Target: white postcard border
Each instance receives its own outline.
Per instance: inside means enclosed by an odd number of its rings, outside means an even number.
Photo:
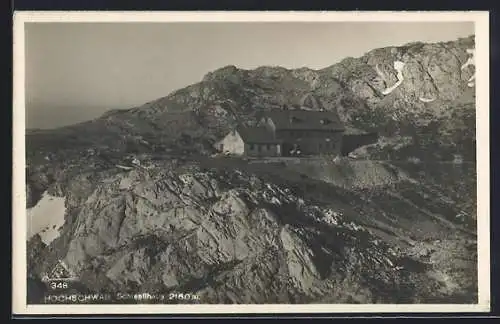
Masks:
[[[13,282],[13,313],[18,315],[55,314],[202,314],[282,313],[375,313],[439,312],[443,313],[470,312],[490,312],[490,257],[489,208],[490,204],[489,175],[489,13],[484,11],[440,12],[433,11],[411,12],[278,12],[146,12],[62,11],[16,11],[14,15],[13,62],[14,74],[13,109],[13,206],[12,216],[13,224],[13,262],[12,266]],[[327,304],[288,305],[278,304],[246,305],[114,305],[26,305],[27,290],[26,237],[25,146],[25,92],[24,23],[29,22],[197,22],[265,22],[330,22],[334,21],[365,22],[414,22],[418,21],[441,22],[471,21],[475,23],[476,63],[476,109],[477,171],[478,281],[478,304],[371,304],[361,305]]]

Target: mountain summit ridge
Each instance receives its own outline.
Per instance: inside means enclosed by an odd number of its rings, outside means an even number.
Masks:
[[[255,118],[255,110],[279,109],[284,105],[295,105],[304,94],[312,91],[324,104],[326,108],[337,109],[343,121],[349,126],[369,130],[393,127],[395,114],[403,118],[419,118],[430,113],[432,118],[444,118],[458,100],[461,105],[475,105],[474,90],[466,85],[474,72],[474,66],[468,66],[463,71],[459,68],[470,58],[467,49],[474,47],[474,36],[453,41],[427,44],[421,43],[412,43],[404,46],[375,49],[358,58],[346,58],[337,63],[318,70],[306,68],[288,69],[281,67],[261,67],[251,70],[240,69],[231,65],[206,73],[201,81],[172,92],[164,97],[156,99],[138,107],[109,111],[94,120],[82,123],[86,126],[90,123],[113,124],[109,131],[120,133],[120,128],[150,131],[164,126],[163,119],[171,119],[166,112],[185,113],[182,117],[191,120],[191,126],[195,128],[204,127],[208,129],[208,140],[214,142],[238,121]],[[406,62],[402,72],[404,79],[400,86],[386,96],[383,91],[397,82],[397,72],[392,65],[399,59]],[[368,115],[380,115],[386,120],[373,120]],[[65,129],[73,127],[78,130],[78,124],[61,127]],[[57,129],[43,131],[54,133]]]

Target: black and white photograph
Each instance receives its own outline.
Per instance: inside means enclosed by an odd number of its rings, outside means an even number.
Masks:
[[[380,311],[383,305],[389,311],[489,311],[488,62],[488,14],[479,12],[441,13],[290,13],[192,13],[154,15],[126,13],[21,13],[16,13],[14,35],[14,208],[14,294],[19,311],[67,313],[81,309],[121,312],[145,311],[158,312],[235,311],[237,304],[248,311],[302,312]]]

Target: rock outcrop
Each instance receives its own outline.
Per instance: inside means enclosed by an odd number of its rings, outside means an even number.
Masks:
[[[68,219],[74,220],[59,240],[66,242],[65,253],[59,256],[87,289],[93,291],[167,293],[173,291],[188,291],[199,296],[205,303],[292,303],[329,301],[362,303],[430,300],[459,295],[464,299],[470,286],[454,289],[431,292],[426,290],[430,284],[445,284],[427,274],[437,269],[417,257],[407,266],[405,247],[424,240],[442,238],[450,231],[467,231],[467,224],[446,217],[454,212],[453,200],[438,212],[439,199],[429,203],[429,207],[416,205],[432,188],[417,188],[407,179],[383,183],[366,192],[366,188],[344,187],[312,180],[306,196],[301,190],[305,182],[291,179],[285,174],[252,173],[250,169],[230,170],[224,167],[206,168],[195,164],[187,170],[165,171],[161,168],[99,175],[100,179],[92,191],[68,191]],[[35,273],[39,276],[49,271],[55,259],[46,251],[45,261],[38,259]],[[404,209],[406,220],[400,218],[399,211],[386,209],[385,204]],[[414,286],[415,277],[421,282],[430,280],[424,287]],[[473,240],[474,234],[464,234]]]

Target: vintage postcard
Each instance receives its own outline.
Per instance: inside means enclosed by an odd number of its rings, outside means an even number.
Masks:
[[[488,12],[15,12],[14,21],[13,297],[15,314],[234,313],[486,312],[490,310],[489,219],[489,26]]]

